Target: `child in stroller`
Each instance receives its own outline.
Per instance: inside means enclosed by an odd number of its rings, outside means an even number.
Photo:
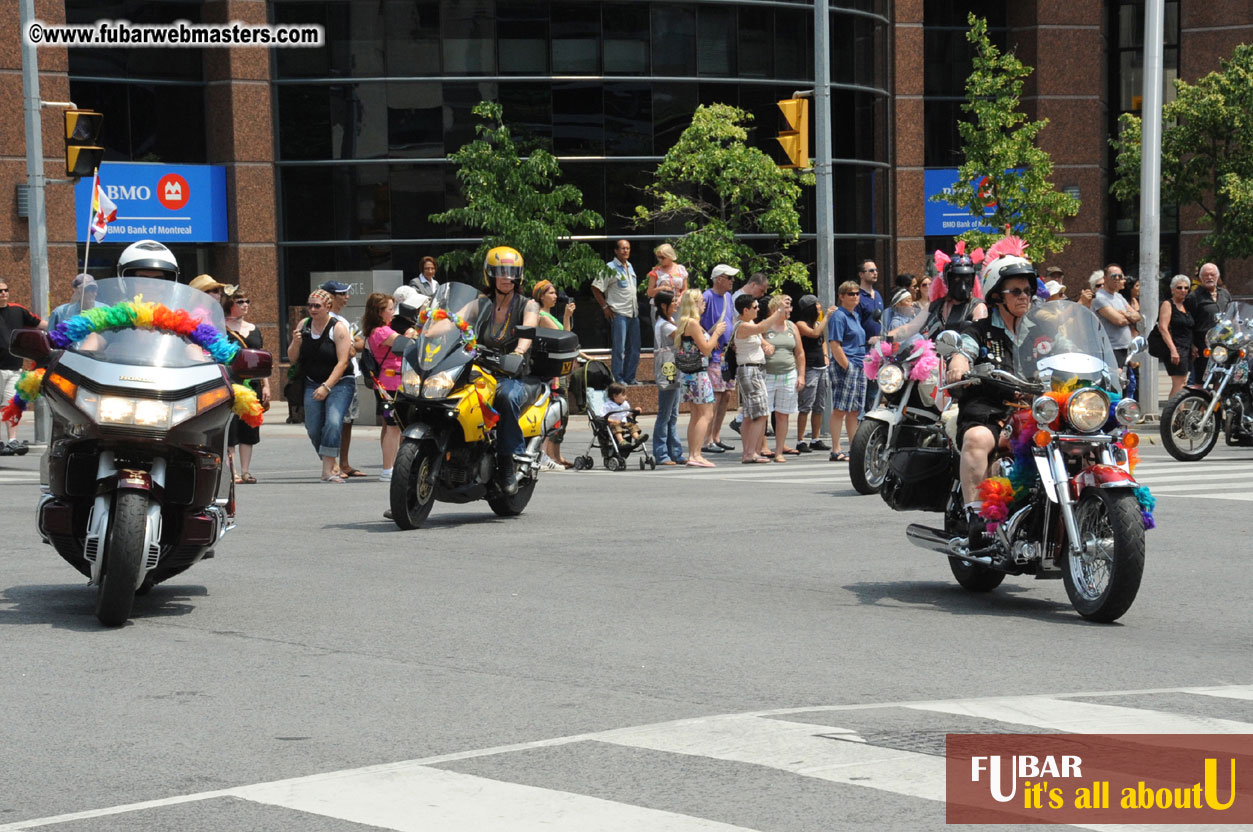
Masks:
[[[587,374],[586,409],[592,433],[592,439],[586,452],[574,460],[576,471],[594,468],[593,448],[599,449],[604,466],[611,471],[624,470],[629,455],[642,449],[639,465],[641,470],[657,468],[647,441],[648,435],[642,432],[635,418],[638,412],[625,399],[626,387],[620,384],[595,383],[593,374]]]

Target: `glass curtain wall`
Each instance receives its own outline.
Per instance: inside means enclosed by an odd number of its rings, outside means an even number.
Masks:
[[[774,101],[813,87],[813,3],[758,0],[751,2],[560,2],[556,0],[377,0],[369,2],[272,0],[273,21],[320,23],[331,41],[326,49],[273,50],[279,173],[281,261],[287,300],[300,304],[310,271],[372,269],[416,271],[421,257],[479,244],[475,230],[430,223],[429,215],[459,204],[459,188],[446,157],[474,137],[471,108],[482,99],[499,100],[514,132],[558,155],[566,179],[582,189],[586,205],[606,218],[603,233],[591,243],[610,260],[612,240],[625,236],[634,241],[632,261],[641,277],[653,265],[653,247],[674,235],[671,229],[631,222],[640,189],[702,103],[724,102],[754,114],[751,142],[782,159],[774,137],[783,123]],[[851,275],[855,258],[887,256],[891,213],[887,139],[889,105],[887,0],[849,0],[831,14],[835,217],[838,276]],[[815,259],[812,191],[808,189],[802,207],[805,236],[797,254],[808,263]],[[588,314],[585,344],[602,339],[590,302],[579,309]]]

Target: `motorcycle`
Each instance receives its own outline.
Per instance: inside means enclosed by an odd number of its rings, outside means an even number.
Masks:
[[[974,549],[967,534],[957,454],[939,458],[937,449],[900,450],[894,457],[888,480],[899,501],[893,508],[944,511],[943,529],[911,524],[905,532],[912,544],[947,555],[953,575],[963,588],[981,593],[997,588],[1007,575],[1032,575],[1038,579],[1062,579],[1073,608],[1086,619],[1104,622],[1116,620],[1130,608],[1138,592],[1144,567],[1146,528],[1152,528],[1153,499],[1133,476],[1139,439],[1132,429],[1142,416],[1136,400],[1122,397],[1115,356],[1097,318],[1088,308],[1068,301],[1053,301],[1035,308],[1019,323],[1029,331],[1015,358],[1015,372],[978,364],[966,379],[945,387],[990,384],[1012,404],[1009,449],[1003,448],[993,467],[997,474],[979,487],[990,542]],[[961,338],[951,330],[937,336],[937,351],[946,358],[958,350]]]
[[[525,453],[515,458],[520,482],[515,494],[506,494],[496,483],[498,415],[493,407],[499,376],[518,376],[522,370],[523,356],[500,355],[477,344],[475,333],[490,320],[491,308],[485,296],[475,288],[462,283],[444,283],[420,317],[422,328],[416,341],[408,343],[399,338],[393,349],[402,354],[402,385],[392,405],[402,429],[402,441],[395,461],[389,495],[393,521],[401,530],[420,528],[436,502],[467,503],[483,499],[498,516],[519,516],[532,498],[538,477],[542,442],[559,431],[570,414],[566,399],[555,395],[548,380],[571,372],[578,353],[578,338],[573,332],[517,327],[518,337],[532,339],[529,373],[525,377],[528,405],[522,410],[520,422],[526,443]]]
[[[1201,384],[1190,384],[1170,399],[1162,413],[1160,431],[1163,446],[1176,460],[1197,461],[1208,455],[1216,444],[1219,431],[1224,433],[1227,446],[1253,446],[1253,390],[1250,385],[1248,352],[1253,341],[1253,303],[1234,301],[1206,335],[1206,347],[1200,356],[1209,361]]]
[[[130,618],[135,598],[213,554],[217,542],[236,525],[233,476],[222,468],[227,455],[227,430],[236,399],[248,395],[233,387],[221,360],[229,357],[229,372],[241,379],[268,377],[273,363],[268,352],[238,348],[225,339],[225,323],[220,303],[202,292],[167,280],[129,277],[97,280],[97,317],[78,316],[52,332],[17,330],[10,350],[45,367],[39,389],[53,414],[50,441],[41,463],[41,495],[36,513],[39,536],[97,587],[96,617],[106,626],[120,626]]]
[[[931,340],[923,335],[916,333],[895,342],[880,341],[867,356],[865,366],[867,375],[877,378],[879,394],[872,409],[866,413],[852,441],[850,449],[850,479],[855,489],[863,495],[876,494],[881,489],[891,455],[899,448],[926,444],[937,435],[936,428],[949,398],[940,387],[941,363]]]

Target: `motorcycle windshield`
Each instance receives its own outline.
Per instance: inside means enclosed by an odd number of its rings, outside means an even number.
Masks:
[[[1207,334],[1206,339],[1208,347],[1220,344],[1228,346],[1239,346],[1253,337],[1253,303],[1242,301],[1232,301]]]
[[[204,349],[189,342],[179,335],[146,329],[118,329],[95,333],[72,345],[69,349],[101,361],[130,365],[177,368],[216,363]],[[112,306],[125,301],[153,302],[175,310],[186,310],[192,317],[225,333],[224,313],[219,300],[190,286],[159,278],[127,277],[97,280],[96,306]]]
[[[483,320],[490,311],[490,306],[484,294],[477,288],[463,283],[448,282],[441,284],[427,308],[427,317],[416,345],[417,364],[423,374],[439,365],[451,355],[465,355],[463,348],[471,337],[477,337]]]
[[[1015,352],[1016,373],[1026,379],[1048,380],[1051,390],[1060,391],[1086,386],[1098,386],[1109,392],[1121,393],[1116,357],[1098,316],[1087,307],[1066,299],[1044,303],[1032,309],[1019,324],[1025,328],[1024,340]]]

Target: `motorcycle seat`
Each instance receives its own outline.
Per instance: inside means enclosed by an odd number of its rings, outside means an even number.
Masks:
[[[527,377],[520,380],[524,383],[527,401],[531,403],[535,403],[539,401],[542,395],[546,393],[549,388],[547,381],[532,377]]]

